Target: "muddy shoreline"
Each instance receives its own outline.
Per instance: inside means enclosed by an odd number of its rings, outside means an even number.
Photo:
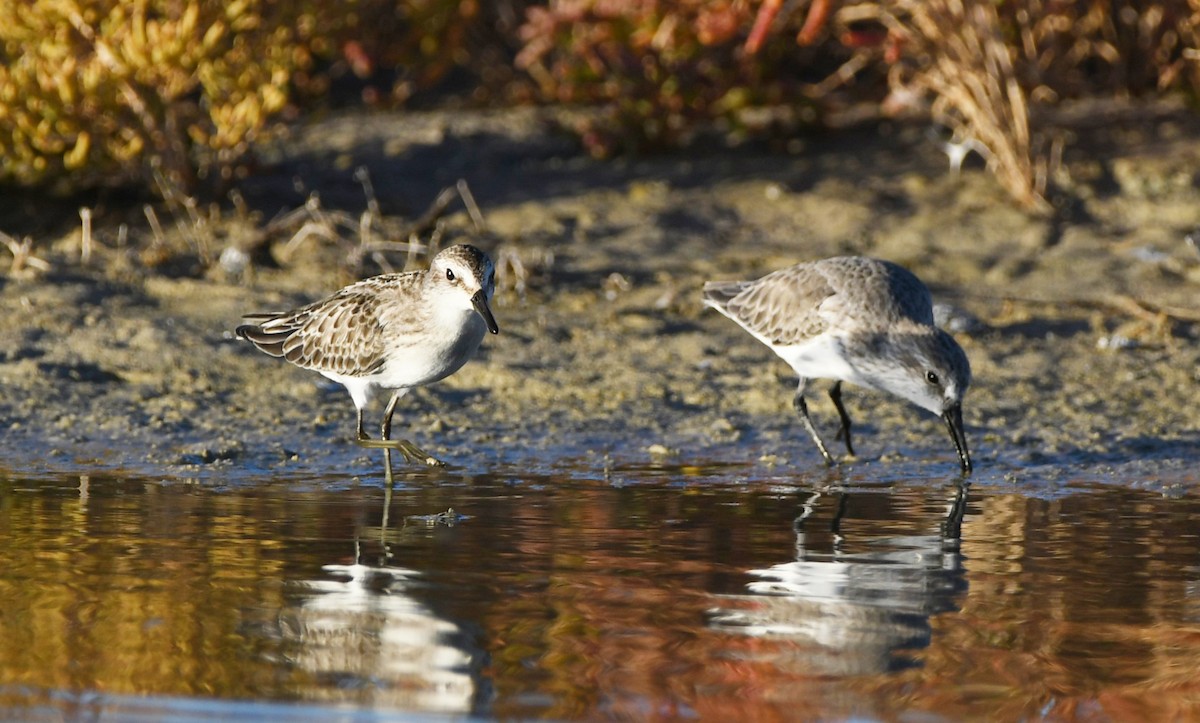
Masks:
[[[791,372],[765,348],[700,303],[699,288],[705,279],[751,277],[805,259],[855,252],[895,260],[921,276],[945,305],[976,376],[963,411],[980,479],[1012,480],[1031,470],[1084,471],[1185,469],[1200,451],[1200,353],[1194,321],[1200,308],[1200,254],[1184,240],[1200,223],[1200,126],[1185,114],[1157,114],[1078,132],[1058,180],[1076,200],[1055,218],[1032,217],[1015,208],[978,163],[956,176],[920,126],[879,126],[806,139],[786,152],[766,147],[714,148],[636,160],[594,162],[552,131],[542,110],[344,116],[314,122],[263,152],[264,167],[239,188],[250,208],[268,219],[319,192],[323,207],[358,215],[366,204],[353,169],[367,166],[384,215],[410,218],[456,180],[467,179],[488,225],[478,234],[459,205],[447,217],[446,242],[469,241],[525,267],[519,292],[511,270],[494,305],[502,334],[486,339],[481,355],[454,377],[404,399],[395,420],[421,446],[463,468],[552,466],[570,458],[596,467],[733,462],[775,474],[824,475],[820,460],[790,411]],[[375,473],[380,463],[350,443],[354,409],[341,387],[256,353],[230,334],[242,313],[315,300],[346,282],[337,244],[308,241],[280,265],[260,265],[248,276],[151,273],[79,266],[77,230],[35,240],[54,268],[38,279],[0,279],[0,387],[5,469],[23,474],[104,470],[168,479],[235,480],[270,474]],[[868,475],[952,475],[958,463],[938,421],[897,400],[851,388],[844,397],[855,422],[860,456],[852,467]],[[819,427],[831,438],[835,416],[824,394],[813,394],[811,406]],[[7,228],[29,224],[30,205],[13,203]],[[231,211],[220,237],[233,244],[242,226]],[[269,239],[276,260],[289,236]]]

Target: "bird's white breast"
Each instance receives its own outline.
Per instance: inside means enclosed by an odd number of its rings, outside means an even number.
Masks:
[[[418,333],[397,335],[388,340],[387,362],[376,376],[376,384],[389,388],[417,386],[438,381],[460,369],[475,353],[486,332],[486,325],[476,312],[453,308],[440,311],[431,318],[432,322]]]
[[[795,370],[798,375],[804,378],[838,379],[869,388],[874,386],[853,366],[849,362],[842,342],[837,336],[830,334],[821,334],[799,344],[789,345],[771,345],[772,349]]]

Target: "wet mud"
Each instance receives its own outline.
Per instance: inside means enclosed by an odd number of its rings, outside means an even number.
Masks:
[[[901,263],[925,280],[973,365],[974,382],[963,410],[978,476],[1017,480],[1028,469],[1160,471],[1185,468],[1200,450],[1200,349],[1196,342],[1200,255],[1187,238],[1200,224],[1200,127],[1182,112],[1133,113],[1078,131],[1054,177],[1067,198],[1050,217],[1031,216],[1014,207],[976,158],[956,175],[921,125],[882,125],[807,138],[788,147],[716,145],[650,158],[595,162],[555,131],[547,110],[339,116],[311,123],[262,151],[263,166],[238,189],[262,223],[320,193],[322,207],[358,215],[367,205],[354,169],[366,166],[385,216],[419,216],[442,188],[467,180],[488,226],[481,234],[460,205],[449,209],[443,243],[472,242],[490,252],[503,268],[494,310],[502,332],[485,340],[480,356],[451,378],[402,400],[394,424],[416,443],[450,463],[473,469],[499,463],[546,467],[562,459],[591,458],[599,466],[727,461],[818,474],[824,465],[791,411],[792,376],[789,367],[729,321],[702,307],[699,289],[706,279],[750,278],[799,261],[841,254],[869,254]],[[265,261],[246,274],[172,273],[79,265],[77,229],[39,242],[54,268],[37,279],[0,278],[0,415],[6,468],[30,471],[102,468],[169,477],[230,478],[272,470],[377,473],[382,461],[353,445],[353,407],[343,388],[256,352],[231,334],[242,313],[283,308],[319,298],[348,282],[345,246],[313,239],[287,249],[290,233],[269,239]],[[897,399],[849,387],[843,396],[856,425],[857,465],[951,475],[958,469],[953,447],[940,421]],[[809,408],[831,445],[837,418],[820,385],[814,385]],[[9,204],[9,219],[17,225],[46,207],[26,202]],[[245,224],[229,211],[218,236],[234,243]]]

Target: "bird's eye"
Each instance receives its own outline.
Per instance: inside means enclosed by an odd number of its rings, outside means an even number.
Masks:
[[[454,272],[450,269],[446,269],[446,276],[447,280],[452,281],[456,279]]]
[[[926,379],[929,384],[933,385],[937,385],[939,382],[939,377],[935,372],[931,371],[926,371]]]

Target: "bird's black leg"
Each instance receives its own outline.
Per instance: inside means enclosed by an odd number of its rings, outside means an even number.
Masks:
[[[825,445],[819,436],[811,420],[803,394],[804,394],[808,379],[802,377],[799,382],[798,387],[793,400],[793,405],[799,415],[805,427],[816,444],[823,457],[829,465],[835,465],[835,461],[828,451]]]
[[[843,405],[841,397],[841,380],[835,382],[829,391],[829,395],[835,406],[840,418],[841,424],[835,439],[844,440],[848,454],[853,457],[855,453],[852,446],[851,437],[851,421],[849,416]]]

